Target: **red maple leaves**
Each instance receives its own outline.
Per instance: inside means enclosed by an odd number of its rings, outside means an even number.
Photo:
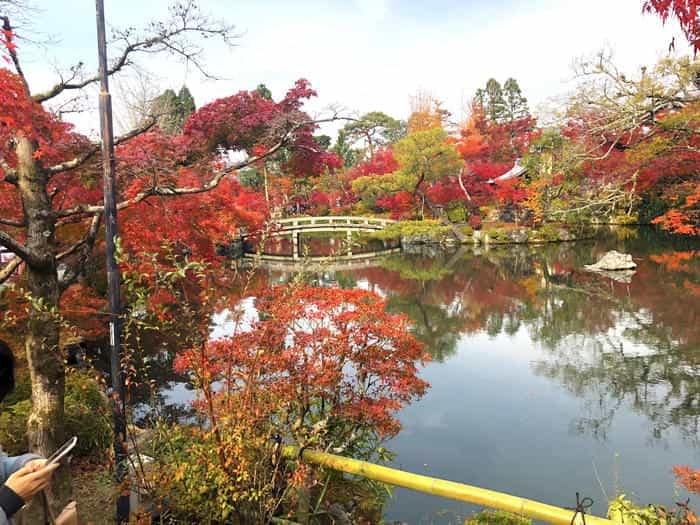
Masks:
[[[684,34],[696,53],[700,48],[700,3],[696,0],[645,0],[643,7],[643,11],[649,13],[656,13],[665,24],[669,18],[675,17],[679,22]],[[675,44],[672,42],[670,48]]]
[[[400,426],[394,412],[424,393],[428,383],[418,378],[417,364],[425,359],[422,347],[410,333],[406,316],[385,313],[383,301],[375,294],[367,291],[302,286],[293,288],[274,287],[261,291],[256,299],[257,319],[245,322],[239,315],[234,331],[225,338],[182,353],[175,362],[176,370],[193,374],[200,386],[211,389],[214,382],[222,386],[214,396],[217,404],[226,404],[229,396],[248,397],[252,407],[259,391],[278,400],[278,409],[284,406],[305,425],[324,420],[344,420],[359,428],[368,428],[382,436],[394,435]]]

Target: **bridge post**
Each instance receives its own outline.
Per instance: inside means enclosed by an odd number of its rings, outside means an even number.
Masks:
[[[352,256],[352,232],[349,228],[346,232],[347,252],[347,256]]]
[[[292,259],[299,259],[300,255],[300,236],[299,231],[292,231]]]

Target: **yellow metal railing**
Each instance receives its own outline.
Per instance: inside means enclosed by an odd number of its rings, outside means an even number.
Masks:
[[[481,505],[485,507],[503,510],[533,519],[543,521],[557,525],[571,525],[574,511],[503,493],[468,485],[411,473],[354,459],[312,450],[303,449],[301,460],[306,462],[324,466],[332,469],[424,493],[459,501]],[[585,518],[586,525],[621,525],[617,522],[587,514]],[[283,455],[291,460],[299,457],[299,447],[287,446],[283,450]],[[582,515],[578,514],[572,523],[576,525],[583,525]]]

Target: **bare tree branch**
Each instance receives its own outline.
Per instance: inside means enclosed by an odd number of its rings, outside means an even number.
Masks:
[[[170,9],[170,19],[166,22],[152,22],[142,34],[135,35],[134,30],[130,29],[115,32],[115,40],[123,45],[121,53],[108,69],[108,75],[113,75],[132,64],[131,57],[137,53],[168,53],[184,60],[193,65],[206,77],[215,78],[207,72],[201,59],[202,49],[190,41],[189,36],[198,36],[204,38],[219,37],[228,45],[232,45],[232,39],[236,36],[233,32],[233,26],[214,20],[200,13],[194,0],[175,3]],[[37,102],[42,103],[53,98],[67,90],[81,89],[100,80],[97,74],[81,80],[69,79],[60,81],[45,92],[35,94],[32,98]],[[72,69],[76,73],[82,69],[82,63]]]
[[[288,140],[293,136],[295,132],[305,127],[339,120],[340,117],[334,116],[326,119],[305,121],[296,124],[286,131],[278,141],[263,154],[249,157],[245,160],[217,171],[209,181],[200,186],[192,187],[165,187],[155,185],[132,197],[117,204],[117,209],[121,210],[141,202],[153,196],[172,196],[198,194],[207,192],[217,187],[226,176],[236,171],[253,164],[272,155],[287,144]],[[104,205],[88,205],[83,204],[57,212],[57,218],[64,218],[79,215],[91,215],[103,213]]]
[[[14,273],[21,264],[23,260],[18,257],[16,257],[9,261],[0,271],[0,284],[2,284],[8,280]]]
[[[30,252],[28,248],[6,232],[0,230],[0,246],[3,246],[23,259],[28,262],[33,263],[39,262],[35,255]]]
[[[3,225],[12,227],[17,228],[21,228],[26,227],[26,222],[24,221],[18,221],[7,219],[0,217],[0,225]]]
[[[57,260],[59,261],[79,252],[80,254],[63,275],[59,283],[59,287],[64,290],[74,282],[83,271],[86,263],[90,255],[100,228],[102,215],[98,214],[93,217],[91,221],[90,226],[84,238],[63,252],[57,255]]]
[[[51,175],[74,169],[82,165],[91,159],[94,155],[100,151],[101,147],[101,143],[92,143],[88,149],[79,156],[69,161],[49,167],[46,171]],[[146,132],[156,124],[155,118],[151,118],[140,127],[132,130],[114,140],[115,145],[121,144],[141,134]]]

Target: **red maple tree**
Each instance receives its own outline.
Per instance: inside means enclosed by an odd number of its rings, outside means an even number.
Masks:
[[[30,448],[48,455],[62,441],[63,423],[64,360],[60,353],[63,297],[77,281],[81,281],[99,249],[102,216],[100,146],[79,133],[44,106],[58,98],[93,85],[100,77],[87,75],[79,65],[45,92],[32,92],[23,70],[8,18],[4,17],[3,48],[12,70],[0,67],[0,247],[15,256],[0,263],[0,285],[22,272],[16,284],[32,300],[23,330],[27,360],[31,369],[33,401],[30,423]],[[267,209],[261,196],[243,188],[234,180],[238,170],[284,151],[290,171],[318,170],[333,160],[312,138],[317,123],[301,110],[305,101],[316,94],[306,80],[299,80],[281,101],[266,100],[258,92],[244,92],[209,104],[191,116],[182,135],[166,136],[157,129],[154,117],[116,139],[118,202],[124,238],[123,247],[128,254],[143,250],[164,253],[169,251],[206,258],[213,256],[216,242],[225,242],[242,225],[256,225],[266,218]],[[107,74],[114,75],[132,64],[134,54],[147,50],[178,53],[200,68],[198,46],[191,46],[187,35],[231,37],[231,28],[202,15],[190,1],[174,4],[170,19],[152,24],[143,30],[116,31],[117,52]],[[244,160],[229,163],[219,150],[238,150]],[[3,318],[13,312],[2,311]]]

